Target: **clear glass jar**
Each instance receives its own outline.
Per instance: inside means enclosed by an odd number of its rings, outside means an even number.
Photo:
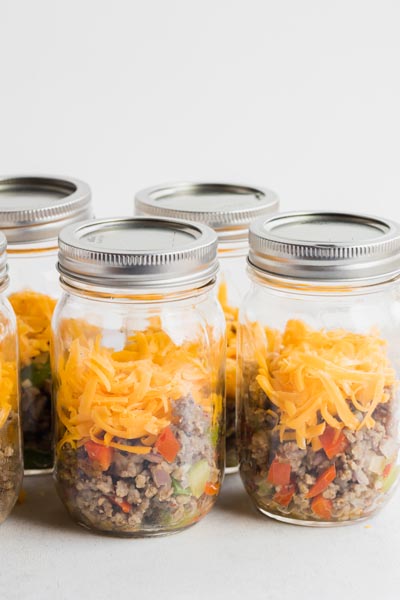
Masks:
[[[50,351],[51,318],[57,299],[61,294],[56,267],[57,257],[57,234],[63,226],[74,221],[91,216],[90,191],[87,185],[80,181],[39,176],[14,176],[0,179],[0,227],[7,236],[10,278],[11,282],[7,294],[17,316],[20,356],[21,417],[24,441],[24,461],[26,474],[38,474],[52,469],[53,463]]]
[[[217,242],[214,232],[206,227],[175,220],[138,218],[100,220],[66,228],[60,235],[60,273],[64,293],[54,315],[54,361],[56,420],[56,460],[55,477],[59,494],[67,509],[76,522],[92,530],[122,536],[149,536],[175,532],[194,524],[212,508],[218,495],[224,471],[224,392],[225,322],[215,291]]]
[[[185,219],[203,223],[213,228],[218,236],[218,256],[221,266],[218,281],[218,296],[226,318],[227,330],[226,390],[226,473],[233,473],[238,471],[238,456],[236,440],[236,340],[238,308],[250,285],[246,270],[246,259],[248,252],[248,229],[250,221],[258,216],[274,213],[279,209],[279,201],[277,195],[269,190],[241,185],[220,183],[189,183],[181,182],[152,187],[138,192],[135,198],[135,206],[137,214],[162,216]]]
[[[268,516],[291,523],[322,526],[342,524],[368,518],[386,502],[395,487],[399,471],[398,397],[399,369],[398,351],[400,336],[400,227],[386,220],[369,217],[323,213],[288,213],[269,220],[256,220],[251,227],[249,265],[252,286],[240,310],[239,348],[238,411],[241,476],[248,493],[258,509]]]
[[[8,284],[8,279],[6,267],[6,237],[0,232],[0,387],[1,391],[0,398],[0,524],[4,521],[10,513],[17,499],[23,475],[23,463],[20,425],[19,404],[17,338],[16,319],[11,307],[4,295],[5,290]]]
[[[225,433],[226,455],[226,470],[227,474],[237,472],[239,463],[236,435],[236,382],[237,348],[237,336],[239,307],[250,285],[246,267],[246,259],[248,252],[248,244],[247,240],[240,243],[224,243],[220,240],[218,254],[220,265],[220,271],[217,282],[218,292],[218,298],[224,313],[226,322],[227,349],[226,360],[226,428]]]

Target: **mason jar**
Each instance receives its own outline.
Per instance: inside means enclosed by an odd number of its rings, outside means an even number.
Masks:
[[[400,313],[400,226],[386,219],[358,214],[311,212],[295,212],[255,220],[250,230],[249,273],[253,284],[240,309],[238,400],[241,476],[247,491],[259,511],[273,518],[295,524],[325,526],[342,524],[368,518],[384,505],[393,492],[399,473],[398,438]]]
[[[60,235],[59,271],[63,294],[53,318],[56,425],[56,454],[55,477],[59,494],[71,516],[79,524],[95,531],[122,536],[151,536],[179,531],[197,522],[212,508],[219,493],[224,467],[224,447],[223,443],[225,328],[224,316],[214,290],[217,271],[217,238],[212,230],[203,225],[176,220],[144,217],[88,221],[65,228]]]
[[[226,473],[233,473],[238,471],[238,457],[236,441],[236,340],[238,308],[250,284],[246,271],[246,259],[248,252],[248,228],[251,220],[258,216],[274,213],[279,209],[279,200],[275,193],[266,189],[234,184],[218,183],[181,183],[161,185],[142,190],[135,195],[135,206],[137,214],[187,219],[203,223],[213,228],[218,236],[218,256],[221,266],[218,281],[218,294],[226,319],[227,335],[226,385]]]
[[[86,183],[73,179],[42,176],[13,176],[0,178],[0,228],[7,237],[10,280],[10,285],[7,294],[17,316],[20,360],[21,412],[23,432],[25,472],[29,474],[44,473],[53,467],[50,354],[50,325],[53,310],[61,291],[56,268],[57,256],[57,234],[63,226],[74,221],[91,216],[90,190]]]
[[[11,307],[4,293],[8,283],[6,256],[6,248],[7,244],[5,236],[0,232],[0,393],[0,524],[4,521],[10,513],[17,499],[23,475],[23,460],[21,442],[19,407],[18,367],[17,332],[16,319]]]

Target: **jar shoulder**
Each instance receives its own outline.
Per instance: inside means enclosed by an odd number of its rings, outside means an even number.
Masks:
[[[387,329],[400,329],[400,286],[387,287],[373,293],[300,293],[287,292],[283,290],[276,290],[254,283],[242,303],[239,315],[239,319],[242,324],[249,322],[256,321],[276,327],[283,327],[289,319],[303,320],[313,326],[325,327],[330,329],[339,327],[360,330],[366,330],[371,327],[376,326]]]
[[[225,320],[223,312],[214,292],[195,297],[182,300],[165,302],[130,302],[111,299],[107,300],[80,296],[64,291],[61,296],[53,316],[53,330],[58,330],[67,322],[85,323],[98,328],[102,331],[117,332],[123,332],[147,330],[149,326],[165,330],[176,341],[186,338],[203,336],[205,338],[210,338],[210,331],[214,332],[212,338],[222,338],[225,334]]]

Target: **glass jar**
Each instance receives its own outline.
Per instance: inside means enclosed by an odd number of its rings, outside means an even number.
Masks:
[[[10,513],[17,499],[22,480],[23,470],[19,408],[17,329],[15,316],[9,303],[3,294],[8,284],[8,279],[6,261],[6,237],[0,232],[0,388],[1,392],[0,397],[0,524],[4,521]]]
[[[59,269],[64,292],[54,316],[54,361],[56,421],[56,456],[55,477],[59,494],[67,509],[76,522],[92,530],[122,536],[145,536],[166,534],[184,529],[201,519],[215,503],[223,477],[224,457],[223,441],[225,330],[224,317],[215,294],[215,279],[218,267],[216,234],[207,227],[182,221],[144,218],[104,219],[68,227],[60,233]]]
[[[21,415],[24,443],[25,474],[36,474],[51,470],[53,465],[51,397],[50,346],[51,316],[61,291],[56,268],[57,256],[57,234],[63,226],[74,221],[91,216],[90,189],[85,183],[72,179],[41,176],[15,176],[0,178],[0,227],[7,237],[10,276],[9,299],[17,316],[20,358]]]
[[[242,480],[250,497],[261,512],[276,519],[297,524],[322,526],[337,525],[368,518],[388,500],[398,479],[398,437],[400,312],[400,227],[391,221],[360,215],[304,212],[283,214],[272,218],[255,220],[250,229],[249,271],[253,284],[240,310],[238,400],[238,426]]]
[[[215,183],[189,183],[182,182],[148,188],[137,193],[135,199],[136,214],[181,218],[203,223],[213,228],[218,236],[218,256],[220,263],[220,271],[218,279],[218,296],[226,318],[227,330],[226,390],[226,473],[233,473],[238,471],[238,457],[236,439],[236,340],[238,308],[250,284],[246,271],[246,259],[248,252],[248,229],[250,221],[258,216],[270,214],[279,210],[279,200],[275,193],[265,189],[233,184]]]

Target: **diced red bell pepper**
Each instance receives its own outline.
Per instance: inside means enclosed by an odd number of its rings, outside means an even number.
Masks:
[[[207,482],[204,490],[205,494],[211,496],[218,494],[220,487],[219,483],[217,483]]]
[[[170,427],[166,427],[161,433],[158,437],[155,443],[155,447],[157,451],[161,454],[166,461],[172,463],[175,459],[181,447],[180,442],[176,438]]]
[[[330,467],[319,476],[316,482],[309,491],[305,498],[313,498],[318,495],[323,493],[323,492],[336,477],[336,470],[335,465],[331,465]]]
[[[267,481],[275,486],[280,485],[285,486],[290,484],[291,468],[290,463],[280,462],[276,457],[271,464],[268,472]]]
[[[109,447],[98,444],[90,440],[84,444],[86,451],[90,459],[100,465],[102,471],[106,471],[110,466],[112,461],[113,453],[113,449]]]
[[[289,484],[289,485],[281,487],[280,491],[275,493],[273,497],[273,501],[274,501],[281,505],[285,507],[287,507],[291,501],[295,492],[295,485],[291,484]]]
[[[109,500],[114,504],[120,508],[123,512],[127,514],[131,511],[132,505],[126,501],[117,497],[109,497]]]
[[[384,469],[382,474],[383,476],[383,478],[387,478],[389,475],[392,469],[392,464],[387,464]]]
[[[340,429],[336,429],[330,426],[327,426],[323,434],[319,438],[322,446],[328,458],[331,459],[337,455],[345,451],[348,446],[348,441],[345,435]]]
[[[323,497],[322,495],[318,495],[312,500],[311,504],[311,508],[314,513],[319,517],[327,521],[331,519],[332,515],[332,501]]]

